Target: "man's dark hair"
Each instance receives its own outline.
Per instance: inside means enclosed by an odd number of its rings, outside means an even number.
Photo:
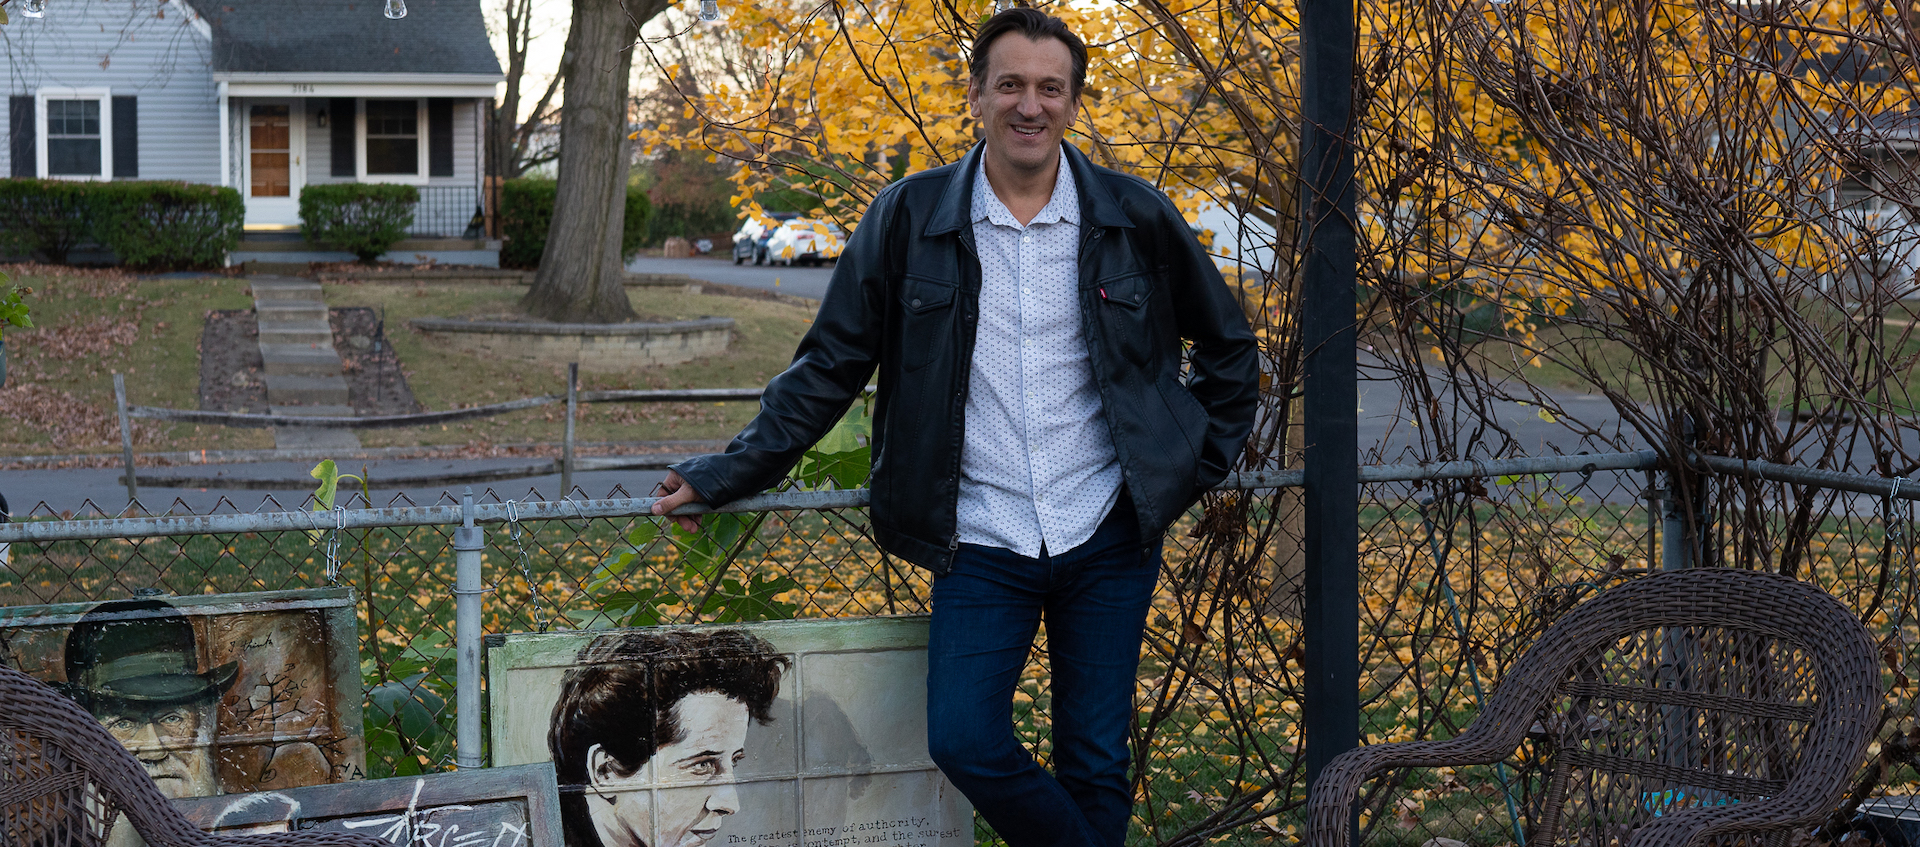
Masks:
[[[988,54],[992,43],[1000,37],[1009,33],[1018,33],[1033,41],[1054,38],[1065,44],[1071,54],[1073,74],[1071,94],[1076,97],[1084,90],[1089,57],[1086,45],[1061,19],[1028,7],[1015,7],[994,15],[977,30],[969,62],[970,85],[984,84],[988,70]]]
[[[709,691],[744,703],[753,721],[768,724],[781,677],[789,663],[761,638],[741,630],[639,631],[603,634],[578,653],[578,666],[566,672],[553,712],[548,741],[559,781],[564,787],[589,784],[587,752],[596,743],[611,756],[623,777],[639,771],[660,746],[675,743],[685,738],[676,707],[685,696]],[[569,845],[596,844],[583,793],[563,791],[561,800]]]

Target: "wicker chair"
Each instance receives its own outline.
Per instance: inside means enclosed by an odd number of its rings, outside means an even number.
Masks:
[[[106,843],[118,815],[124,814],[149,847],[389,847],[389,843],[369,835],[313,832],[219,837],[203,834],[176,811],[149,778],[141,764],[86,711],[55,690],[17,671],[0,665],[0,844],[9,847],[95,847]]]
[[[1741,843],[1778,845],[1792,829],[1813,826],[1832,809],[1877,729],[1883,698],[1876,646],[1861,623],[1837,601],[1809,585],[1772,574],[1702,567],[1645,577],[1605,592],[1562,617],[1510,667],[1471,725],[1451,740],[1372,745],[1347,752],[1330,762],[1311,789],[1306,847],[1347,847],[1363,783],[1374,779],[1368,831],[1402,844],[1513,843],[1522,828],[1526,846],[1651,847]],[[1512,769],[1463,782],[1457,771],[1438,785],[1481,798],[1487,812],[1472,824],[1456,808],[1434,807],[1433,775],[1406,770],[1503,763]],[[1499,808],[1495,799],[1504,794],[1518,814]],[[1531,739],[1526,756],[1514,756]]]

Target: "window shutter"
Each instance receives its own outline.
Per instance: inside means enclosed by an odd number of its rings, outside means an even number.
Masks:
[[[112,117],[113,125],[112,136],[113,150],[112,173],[114,179],[139,177],[137,98],[133,96],[113,96],[112,101]]]
[[[428,134],[429,176],[445,176],[450,177],[454,175],[452,98],[429,98],[428,103]]]
[[[356,100],[352,98],[329,98],[327,107],[330,119],[330,174],[335,177],[354,177],[356,172],[355,128],[356,114]]]
[[[33,96],[9,96],[9,123],[10,175],[17,178],[32,178],[36,176],[36,102]]]

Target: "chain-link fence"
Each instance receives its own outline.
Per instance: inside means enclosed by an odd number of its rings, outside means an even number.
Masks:
[[[553,501],[480,492],[471,503],[367,502],[357,493],[333,511],[266,511],[60,521],[43,509],[22,514],[0,532],[11,545],[10,565],[0,576],[0,604],[20,605],[120,598],[149,588],[181,595],[344,585],[357,590],[370,769],[375,776],[453,767],[458,726],[456,605],[473,596],[484,634],[568,628],[920,613],[927,611],[929,577],[873,544],[861,491],[785,492],[754,497],[708,517],[699,536],[676,534],[647,512],[652,501],[617,489],[601,500]],[[1670,481],[1652,452],[1362,468],[1362,743],[1452,737],[1515,658],[1566,610],[1604,588],[1674,563],[1674,536],[1700,540],[1689,555],[1709,563],[1756,564],[1812,581],[1855,610],[1886,647],[1888,690],[1905,718],[1914,656],[1911,502],[1920,485],[1838,474],[1779,481],[1799,469],[1725,462],[1705,478],[1710,503],[1763,497],[1783,522],[1812,521],[1814,542],[1794,552],[1768,548],[1769,527],[1674,519],[1663,498]],[[1140,679],[1135,737],[1136,841],[1172,845],[1223,839],[1245,843],[1298,831],[1304,798],[1301,721],[1305,633],[1300,624],[1300,473],[1276,471],[1240,475],[1207,497],[1165,536],[1166,564],[1151,617]],[[1523,843],[1529,805],[1527,761],[1514,761],[1498,772],[1435,774],[1368,797],[1368,832],[1417,846],[1443,836],[1473,844]],[[1048,689],[1043,638],[1015,698],[1023,737],[1046,758]],[[466,516],[484,529],[478,586],[457,584],[455,534]]]

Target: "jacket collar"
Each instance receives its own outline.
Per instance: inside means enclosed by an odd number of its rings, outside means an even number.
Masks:
[[[935,236],[957,231],[970,226],[971,204],[974,176],[979,170],[985,143],[977,143],[959,163],[949,172],[945,186],[929,219],[924,235]],[[1133,228],[1134,224],[1099,178],[1091,161],[1072,144],[1063,144],[1066,162],[1071,169],[1079,195],[1081,220],[1084,226]]]

